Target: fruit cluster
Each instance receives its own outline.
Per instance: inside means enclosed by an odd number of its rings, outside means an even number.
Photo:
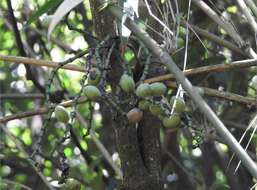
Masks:
[[[138,108],[134,108],[129,111],[126,115],[130,123],[138,123],[142,119],[143,115],[143,111],[149,110],[153,115],[158,117],[162,122],[163,126],[169,128],[173,127],[177,127],[180,123],[180,114],[184,112],[185,108],[185,103],[183,98],[174,96],[171,97],[168,103],[163,101],[158,98],[163,96],[167,93],[167,88],[164,83],[159,82],[155,82],[151,84],[145,83],[140,83],[137,87],[132,77],[127,74],[123,74],[120,79],[119,84],[120,88],[126,93],[134,93],[138,99]],[[89,100],[94,101],[98,100],[101,96],[101,93],[97,86],[101,79],[101,74],[100,69],[94,68],[90,70],[88,78],[88,83],[84,89],[84,94]],[[61,106],[57,106],[55,109],[55,116],[58,121],[65,123],[69,122],[69,115],[67,111]]]
[[[159,82],[151,83],[153,84],[143,83],[139,84],[135,90],[135,83],[132,77],[126,74],[123,74],[120,79],[119,85],[124,92],[129,93],[135,93],[139,100],[138,104],[138,108],[134,108],[128,112],[127,116],[130,122],[133,123],[139,122],[142,119],[143,115],[141,110],[148,110],[155,116],[162,120],[163,126],[168,128],[173,127],[177,127],[180,123],[180,115],[185,109],[185,103],[183,98],[173,96],[168,104],[164,102],[158,101],[155,100],[155,97],[161,97],[165,95],[167,91],[167,87],[163,83]]]

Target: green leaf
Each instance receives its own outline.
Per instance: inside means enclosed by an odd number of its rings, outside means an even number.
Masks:
[[[55,12],[51,20],[48,30],[48,37],[49,37],[51,33],[59,22],[60,22],[63,17],[74,8],[79,4],[84,1],[82,0],[64,0],[58,7]]]
[[[32,15],[28,21],[27,20],[26,26],[28,26],[40,17],[40,16],[49,11],[49,9],[54,7],[58,5],[62,0],[50,0],[48,1],[42,6]]]

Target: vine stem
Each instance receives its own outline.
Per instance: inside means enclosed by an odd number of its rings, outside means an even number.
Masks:
[[[184,76],[183,72],[179,69],[174,61],[167,52],[163,50],[160,46],[155,40],[151,38],[147,32],[136,24],[135,22],[128,18],[127,19],[124,24],[146,45],[156,57],[160,59],[160,60],[175,77],[198,107],[201,111],[224,139],[229,146],[242,161],[244,165],[252,175],[254,177],[257,179],[257,167],[255,163],[241,146],[238,142],[221,121],[214,112],[200,95],[196,92],[195,92],[193,87],[189,80]],[[116,17],[120,20],[122,17],[122,13],[120,9],[115,5],[111,5],[106,8]],[[100,3],[105,3],[105,0],[96,0]]]

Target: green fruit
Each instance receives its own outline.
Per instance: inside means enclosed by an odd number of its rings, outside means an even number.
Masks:
[[[81,189],[81,183],[78,181],[74,179],[69,179],[65,182],[66,183],[62,185],[60,189],[63,190],[77,190]]]
[[[168,128],[177,127],[180,123],[181,120],[180,119],[179,115],[174,113],[172,115],[168,117],[164,117],[162,121],[163,126]]]
[[[119,84],[122,90],[128,93],[131,92],[133,92],[135,88],[135,83],[132,77],[126,74],[123,74],[121,77]]]
[[[162,109],[160,105],[152,104],[151,104],[149,109],[152,114],[156,116],[160,115],[162,113]]]
[[[170,103],[172,110],[174,105],[174,112],[179,113],[179,114],[183,112],[184,112],[185,108],[185,104],[184,99],[180,97],[172,96],[171,100],[170,98]]]
[[[54,111],[56,119],[60,122],[65,123],[67,123],[69,120],[69,114],[66,109],[62,106],[58,105],[60,106],[56,106]]]
[[[194,87],[194,89],[200,96],[204,96],[204,92],[203,88],[199,87]]]
[[[88,84],[92,85],[96,85],[100,82],[101,76],[101,71],[97,68],[92,68],[89,73],[88,82]]]
[[[84,89],[85,96],[90,100],[94,100],[98,99],[101,95],[101,94],[98,88],[94,86],[90,85],[87,85]]]
[[[141,110],[145,110],[149,109],[150,103],[149,101],[145,100],[140,100],[138,104],[138,106]]]
[[[146,97],[151,95],[151,91],[150,86],[148,83],[143,83],[139,85],[136,90],[136,95],[139,97]]]
[[[150,84],[151,94],[154,96],[161,96],[166,93],[167,89],[167,88],[164,84],[159,82],[155,82],[155,83]]]

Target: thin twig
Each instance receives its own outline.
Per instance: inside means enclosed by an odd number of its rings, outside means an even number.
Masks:
[[[22,184],[15,181],[13,181],[6,179],[0,179],[0,183],[2,184],[6,183],[7,184],[13,185],[15,187],[19,187],[25,190],[33,190],[31,188],[27,186]],[[8,186],[9,188],[11,187],[9,186]]]
[[[253,106],[257,107],[257,103],[256,99],[248,97],[246,97],[236,94],[228,92],[221,91],[205,87],[201,87],[197,86],[202,89],[203,89],[205,95],[213,97],[216,97],[221,99],[225,99],[231,101],[237,102],[243,104],[251,106]],[[174,82],[167,82],[167,86],[171,88],[175,89],[177,88],[177,84]]]
[[[27,117],[31,117],[31,116],[44,114],[48,112],[48,109],[44,107],[45,108],[40,108],[36,110],[32,111],[28,111],[15,114],[6,116],[1,118],[0,119],[0,123],[5,123],[12,120],[25,118]],[[61,103],[62,106],[67,107],[71,107],[73,105],[73,101],[75,100],[71,100]],[[85,103],[88,99],[84,97],[80,97],[82,98],[79,98],[78,103]]]
[[[225,30],[232,38],[235,42],[239,44],[240,47],[242,47],[243,43],[243,41],[240,36],[235,30],[233,26],[227,21],[225,19],[221,19],[217,13],[207,5],[204,1],[200,0],[193,0],[194,4],[196,5],[203,11],[215,22]]]
[[[247,59],[249,60],[236,61],[229,63],[206,66],[190,69],[185,70],[184,73],[185,76],[189,76],[201,74],[205,73],[216,72],[222,72],[226,70],[236,69],[241,68],[245,68],[253,66],[257,66],[257,59]],[[175,76],[172,74],[165,74],[167,75],[163,75],[147,79],[143,82],[150,83],[168,80],[175,79]]]
[[[97,147],[103,155],[107,161],[113,169],[119,178],[122,179],[123,177],[122,171],[117,166],[113,161],[111,156],[107,150],[104,146],[99,139],[98,140],[94,132],[95,131],[90,130],[90,135],[93,141]],[[87,126],[88,126],[87,122],[85,120],[80,114],[81,113],[77,112],[76,113],[77,118],[82,125],[86,127]]]
[[[257,106],[257,104],[256,99],[248,97],[246,97],[236,94],[228,92],[225,92],[209,88],[203,87],[199,87],[198,85],[198,87],[203,89],[205,95],[218,98],[236,102],[247,105],[253,106]],[[12,120],[16,119],[20,119],[33,116],[35,115],[39,115],[47,113],[49,111],[45,108],[41,108],[33,111],[28,111],[11,115],[10,115],[0,118],[0,123],[5,123]],[[64,102],[60,105],[62,105],[65,107],[71,107],[74,102],[74,100],[71,100]],[[168,87],[175,89],[177,88],[177,84],[174,82],[167,82]],[[78,102],[79,103],[83,103],[87,101],[88,100],[84,97],[81,97]],[[241,128],[239,127],[238,127],[236,128]]]
[[[42,60],[30,58],[25,57],[13,56],[0,55],[0,60],[8,62],[20,63],[33,65],[36,66],[44,66],[54,68],[58,67],[60,62],[57,62]],[[61,69],[64,69],[76,71],[83,72],[85,71],[84,68],[81,67],[77,65],[71,64],[66,64],[68,65],[64,65]]]
[[[244,52],[234,44],[224,39],[223,39],[216,35],[211,33],[210,32],[199,27],[195,25],[188,23],[190,29],[195,31],[198,34],[214,42],[231,50],[241,54],[242,55],[246,56],[246,53]],[[185,21],[181,21],[181,25],[184,27],[186,26],[186,22]]]
[[[51,190],[55,190],[54,189],[49,183],[42,173],[39,171],[38,170],[33,163],[29,160],[30,158],[29,156],[23,147],[21,143],[17,140],[15,136],[14,137],[10,131],[9,131],[7,127],[6,127],[2,124],[0,124],[1,129],[5,132],[5,133],[14,143],[19,151],[20,152],[26,157],[26,160],[31,167],[40,178],[47,188],[47,189]]]
[[[257,66],[257,59],[247,59],[249,60],[235,61],[230,63],[220,64],[189,69],[185,70],[184,73],[187,76],[198,75],[196,74],[215,72],[222,72],[228,70],[241,68],[245,68],[253,66]],[[2,60],[8,62],[21,63],[26,64],[30,64],[36,66],[44,66],[54,68],[58,67],[59,62],[48,61],[35,59],[31,58],[15,56],[10,56],[0,55],[0,60]],[[168,80],[172,79],[176,79],[175,78],[173,74],[166,74],[168,75],[163,75],[147,79],[144,82],[150,83],[155,82]],[[85,72],[84,68],[80,66],[71,64],[68,64],[64,66],[60,69],[64,69],[71,70],[81,72]]]
[[[200,183],[199,181],[201,180],[197,179],[197,176],[192,175],[184,166],[172,153],[167,150],[167,148],[162,149],[164,150],[164,151],[171,159],[186,175],[194,181],[194,183],[198,184]]]

